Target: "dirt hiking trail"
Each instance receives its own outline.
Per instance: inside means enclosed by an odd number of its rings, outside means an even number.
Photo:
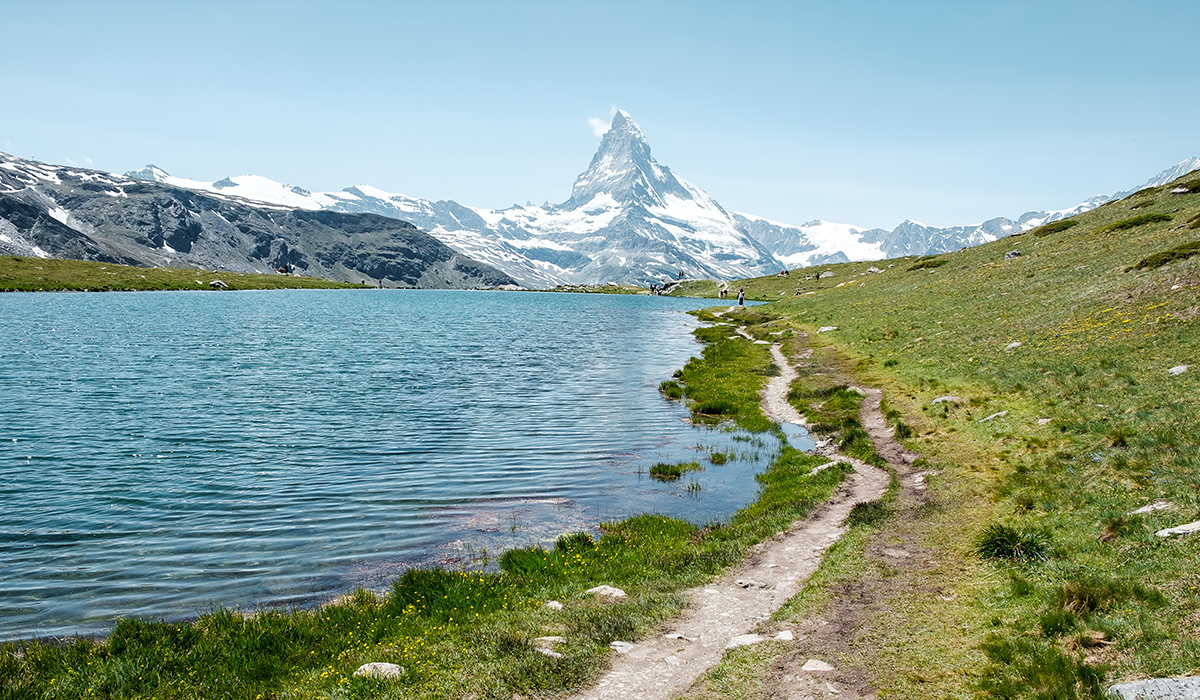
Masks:
[[[624,653],[614,652],[613,665],[594,686],[575,697],[581,700],[623,699],[664,700],[686,691],[699,676],[718,662],[728,646],[757,640],[734,640],[750,633],[795,594],[818,567],[824,550],[847,531],[842,524],[855,504],[876,500],[884,494],[891,478],[887,472],[837,453],[831,445],[818,443],[818,452],[832,459],[853,465],[854,470],[831,500],[805,519],[794,523],[789,529],[751,548],[745,561],[716,582],[686,591],[691,604],[659,637],[639,641]],[[770,350],[782,374],[771,379],[762,393],[764,412],[770,420],[804,425],[804,419],[787,400],[788,389],[798,373],[776,344]],[[860,390],[868,397],[863,403],[863,421],[873,436],[892,442],[880,412],[880,391]],[[880,455],[902,459],[898,444],[887,456],[878,441]]]

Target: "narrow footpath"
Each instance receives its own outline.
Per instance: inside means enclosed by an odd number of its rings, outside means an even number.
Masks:
[[[884,494],[891,478],[887,472],[840,454],[828,444],[818,445],[818,452],[834,460],[851,464],[855,471],[848,477],[833,499],[808,518],[794,523],[790,529],[752,548],[744,562],[717,581],[685,592],[692,602],[664,635],[639,642],[625,653],[615,653],[612,666],[595,685],[576,697],[582,700],[623,699],[666,700],[687,690],[700,675],[717,663],[731,643],[750,642],[753,638],[734,639],[749,634],[798,591],[819,566],[824,551],[847,531],[842,524],[855,504],[876,500]],[[798,374],[776,343],[770,351],[782,374],[772,378],[762,393],[764,413],[773,421],[804,425],[804,419],[787,400],[788,388]],[[864,424],[869,406],[879,413],[878,390],[864,401]]]

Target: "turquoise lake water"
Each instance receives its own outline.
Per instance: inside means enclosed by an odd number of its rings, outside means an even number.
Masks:
[[[529,545],[642,512],[662,513],[702,523],[726,518],[758,495],[755,478],[778,448],[775,438],[690,426],[686,409],[661,397],[656,387],[702,348],[689,333],[698,323],[684,311],[711,305],[712,301],[609,295],[391,290],[223,293],[0,294],[0,639],[104,632],[120,616],[183,619],[220,607],[311,605],[360,586],[381,590],[404,568],[416,565],[480,566],[506,548]],[[656,461],[701,461],[697,490],[650,480],[645,473]],[[704,460],[711,448],[736,455],[720,467]]]

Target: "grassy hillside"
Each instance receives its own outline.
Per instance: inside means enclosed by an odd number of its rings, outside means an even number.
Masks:
[[[247,274],[176,268],[145,268],[72,260],[6,256],[0,256],[0,291],[137,291],[160,290],[209,290],[211,281],[220,280],[233,290],[308,288],[361,288],[364,286],[308,277],[300,277],[275,274]]]
[[[1200,534],[1158,538],[1156,531],[1200,520],[1200,336],[1200,176],[1194,175],[1068,220],[984,246],[935,257],[825,266],[741,282],[750,298],[778,302],[755,310],[777,331],[789,328],[808,331],[817,369],[881,387],[907,447],[922,455],[931,501],[916,512],[895,514],[862,537],[851,537],[833,550],[820,576],[782,615],[798,624],[854,611],[858,617],[837,662],[861,669],[883,697],[1097,697],[1101,687],[1118,680],[1200,674]],[[695,697],[739,697],[717,681],[738,674],[744,686],[766,682],[781,657],[760,651],[718,671]],[[878,554],[887,544],[908,543],[926,564],[914,570]],[[1156,502],[1165,508],[1133,513]],[[870,602],[852,607],[855,594]]]

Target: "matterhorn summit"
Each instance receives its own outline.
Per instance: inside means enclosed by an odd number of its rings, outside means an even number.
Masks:
[[[616,111],[609,130],[604,134],[600,145],[587,170],[578,177],[574,185],[571,199],[559,207],[563,209],[574,209],[585,206],[598,196],[606,195],[619,204],[666,207],[672,198],[679,200],[695,200],[699,194],[718,210],[720,206],[700,190],[676,178],[668,168],[657,163],[651,155],[651,148],[640,128],[625,111]]]

